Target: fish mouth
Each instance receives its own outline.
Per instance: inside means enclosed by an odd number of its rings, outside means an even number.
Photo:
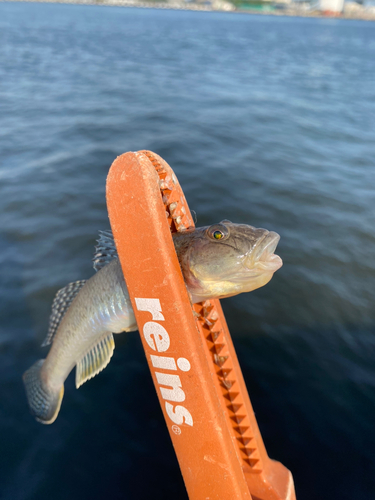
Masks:
[[[273,273],[279,269],[282,265],[282,259],[274,253],[281,237],[277,233],[270,231],[265,234],[257,243],[247,260],[246,265],[249,267],[266,272],[271,272]]]

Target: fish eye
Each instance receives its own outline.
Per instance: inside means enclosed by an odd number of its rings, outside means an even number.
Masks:
[[[227,227],[225,225],[221,224],[217,224],[208,228],[207,233],[210,238],[215,240],[217,241],[226,239],[229,235],[229,231]]]

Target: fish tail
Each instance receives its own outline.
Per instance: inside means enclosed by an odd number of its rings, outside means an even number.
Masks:
[[[38,421],[44,424],[49,424],[53,423],[57,416],[60,408],[64,392],[64,384],[60,388],[55,390],[48,387],[41,378],[41,369],[44,362],[42,358],[35,363],[25,372],[23,376],[27,397],[31,412],[36,419]]]

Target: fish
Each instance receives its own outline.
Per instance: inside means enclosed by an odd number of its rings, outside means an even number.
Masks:
[[[60,410],[64,392],[64,381],[76,366],[76,389],[102,371],[109,363],[115,347],[113,334],[137,330],[137,325],[116,248],[112,232],[101,230],[93,261],[96,272],[91,278],[71,283],[57,292],[52,308],[47,336],[42,346],[51,345],[47,358],[36,361],[22,376],[31,413],[40,423],[49,424],[54,422]],[[280,236],[274,232],[244,224],[238,224],[224,220],[213,225],[173,234],[173,241],[184,279],[192,304],[209,299],[230,297],[243,292],[249,292],[265,285],[282,265],[282,260],[275,252]]]

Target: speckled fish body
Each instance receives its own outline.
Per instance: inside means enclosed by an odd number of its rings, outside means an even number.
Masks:
[[[112,333],[119,333],[136,329],[136,323],[133,311],[126,288],[119,260],[115,259],[88,280],[78,294],[62,319],[58,332],[55,336],[49,353],[42,370],[55,386],[60,386],[80,359],[84,357],[94,344],[107,337]],[[81,385],[82,381],[78,376],[76,386]]]
[[[136,330],[136,322],[118,259],[114,259],[93,276],[82,286],[65,313],[54,335],[51,347],[46,359],[38,361],[26,372],[23,377],[32,414],[42,423],[51,423],[56,419],[62,401],[64,382],[72,369],[76,366],[76,384],[77,388],[87,380],[93,377],[108,365],[114,350],[114,342],[112,333]]]

